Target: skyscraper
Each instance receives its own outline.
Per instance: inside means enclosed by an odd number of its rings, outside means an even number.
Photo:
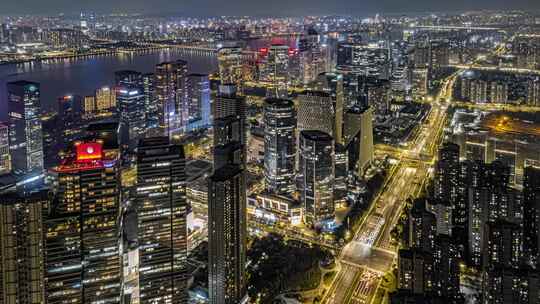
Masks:
[[[35,193],[23,194],[12,193],[8,194],[3,193],[0,205],[0,303],[21,303],[36,304],[45,302],[44,289],[44,273],[45,267],[44,263],[43,220],[43,211],[48,205],[50,201],[48,191],[44,190]]]
[[[138,139],[144,136],[146,129],[145,102],[143,90],[141,86],[133,84],[121,84],[116,89],[118,109],[120,121],[127,134],[127,141],[131,146],[135,145]]]
[[[337,56],[337,63],[336,67],[339,72],[347,74],[370,76],[382,79],[388,79],[390,71],[390,60],[389,49],[383,45],[362,44],[348,43],[342,43],[338,45]]]
[[[130,85],[135,86],[142,86],[142,80],[143,82],[142,73],[136,71],[128,70],[123,70],[115,72],[115,84],[117,87],[122,86],[126,86]]]
[[[10,148],[12,159],[12,169],[17,173],[40,172],[43,170],[43,138],[41,120],[40,85],[36,83],[25,81],[16,81],[7,84],[8,100],[9,138]]]
[[[147,73],[142,75],[142,86],[144,94],[145,109],[146,123],[148,129],[156,129],[158,126],[158,108],[155,91],[155,75],[152,73]]]
[[[137,154],[137,211],[138,217],[139,273],[140,303],[187,303],[187,283],[188,279],[187,268],[187,230],[186,226],[187,206],[185,194],[185,157],[182,145],[171,145],[167,137],[143,138],[139,144]]]
[[[42,126],[45,132],[44,137],[45,139],[48,131],[54,134],[54,136],[60,136],[64,147],[68,146],[72,142],[81,138],[82,134],[82,97],[75,95],[67,95],[59,98],[58,101],[58,119],[61,127],[55,126],[54,130],[49,130],[43,126]]]
[[[264,122],[265,126],[264,137],[265,144],[264,163],[264,172],[266,185],[269,190],[278,194],[292,193],[294,190],[295,173],[294,175],[296,148],[295,141],[296,119],[296,112],[294,108],[294,104],[291,100],[270,98],[265,100],[264,111]]]
[[[509,168],[497,161],[490,164],[486,164],[480,161],[465,162],[466,170],[465,168],[466,175],[464,181],[466,186],[468,211],[467,218],[468,237],[469,243],[468,245],[470,264],[480,268],[482,259],[482,251],[486,243],[486,238],[484,226],[490,221],[494,221],[501,219],[511,218],[515,202],[515,193],[508,190],[509,176]]]
[[[238,116],[245,121],[246,117],[246,107],[245,98],[237,95],[237,90],[235,85],[226,84],[228,85],[220,85],[218,95],[215,102],[213,103],[213,107],[212,111],[214,119],[225,117],[232,115]]]
[[[189,123],[194,125],[207,126],[210,122],[210,82],[207,74],[188,74],[187,88]]]
[[[96,110],[100,111],[111,110],[115,110],[116,106],[116,94],[114,90],[109,87],[105,86],[101,88],[97,90],[96,89],[95,96]]]
[[[384,79],[380,79],[373,77],[360,76],[358,82],[360,96],[364,97],[367,105],[371,107],[377,116],[382,116],[388,114],[390,110],[390,93],[391,89],[389,80]]]
[[[161,128],[166,131],[163,133],[170,136],[181,131],[186,126],[188,117],[187,96],[187,61],[179,60],[174,62],[165,62],[157,65],[155,72],[155,88],[157,100],[159,123]]]
[[[208,267],[209,271],[209,304],[228,304],[247,303],[247,278],[245,273],[246,261],[247,239],[246,196],[245,171],[238,165],[225,165],[215,171],[209,180],[209,196],[208,209],[209,225],[208,229],[209,259]]]
[[[76,142],[74,146],[75,152],[55,169],[58,175],[55,200],[47,210],[45,224],[46,228],[45,241],[46,298],[48,303],[79,302],[83,303],[100,302],[120,302],[120,268],[118,248],[119,185],[118,167],[115,159],[109,159],[104,156],[101,142]]]
[[[306,91],[298,95],[298,122],[297,127],[299,132],[306,130],[318,130],[329,134],[335,137],[336,115],[332,98],[329,93],[318,91]]]
[[[335,73],[323,73],[319,74],[316,80],[316,90],[323,91],[329,93],[332,98],[333,102],[335,115],[334,126],[334,139],[337,144],[344,144],[343,137],[344,111],[345,103],[343,76],[339,74]]]
[[[524,172],[523,193],[523,221],[524,243],[523,241],[525,259],[530,265],[534,266],[538,265],[540,258],[540,169],[533,167],[526,167]]]
[[[7,125],[0,123],[0,175],[10,173],[11,169],[11,160],[9,142],[9,129]]]
[[[308,130],[310,131],[300,131],[299,170],[301,199],[304,209],[304,221],[308,224],[314,226],[323,220],[333,218],[334,214],[334,199],[333,201],[335,168],[334,161],[334,142],[332,137],[328,134],[321,131]]]
[[[270,86],[267,91],[267,97],[274,98],[288,98],[289,66],[289,47],[285,45],[273,45],[269,48],[265,71],[266,80],[270,82]]]
[[[241,119],[233,115],[214,120],[214,171],[228,164],[234,164],[243,167],[246,161],[244,137],[244,124]]]
[[[221,84],[232,84],[236,85],[239,91],[242,92],[242,85],[244,77],[244,62],[243,58],[242,49],[238,47],[224,47],[219,50],[218,54],[219,72]]]
[[[452,143],[445,143],[439,151],[439,157],[435,167],[434,193],[436,198],[453,203],[457,201],[460,173],[460,149],[459,145]]]
[[[357,166],[359,176],[363,176],[366,170],[373,160],[374,147],[373,144],[373,111],[371,107],[366,108],[361,110],[360,117],[360,127],[359,154]]]
[[[246,102],[245,97],[237,95],[236,91],[236,87],[233,85],[220,85],[218,95],[213,105],[212,112],[214,121],[231,116],[238,118],[242,123],[243,127],[242,134],[242,143],[245,144],[246,142],[245,124],[246,122]]]

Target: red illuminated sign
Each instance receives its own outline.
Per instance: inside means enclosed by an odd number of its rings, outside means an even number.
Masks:
[[[102,144],[100,143],[93,142],[90,142],[86,143],[80,143],[76,145],[76,161],[79,162],[90,162],[96,160],[101,160],[102,158]]]

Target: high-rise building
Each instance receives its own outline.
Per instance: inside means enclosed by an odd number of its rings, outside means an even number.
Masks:
[[[433,253],[433,293],[444,298],[457,300],[462,298],[460,291],[460,273],[459,264],[460,258],[458,244],[454,239],[447,235],[438,235],[435,239],[435,247]]]
[[[306,91],[298,95],[298,120],[297,124],[298,132],[306,130],[318,130],[330,134],[331,136],[335,136],[334,128],[336,124],[336,116],[332,98],[329,93],[318,91]]]
[[[436,69],[443,67],[448,66],[449,62],[449,54],[450,46],[448,41],[438,40],[430,41],[430,67]]]
[[[433,252],[435,247],[436,225],[436,216],[427,209],[427,200],[424,198],[420,198],[415,200],[408,216],[409,223],[408,224],[408,243],[409,247],[419,249],[426,252]]]
[[[242,85],[244,77],[244,62],[243,58],[242,49],[238,47],[223,47],[218,52],[219,75],[220,75],[221,84],[232,84],[236,85],[240,92],[242,92]]]
[[[519,224],[510,222],[505,220],[498,219],[490,222],[489,221],[485,227],[486,239],[486,244],[482,254],[484,254],[482,262],[484,270],[489,272],[495,267],[499,266],[513,268],[519,268],[522,260],[523,234],[522,230]]]
[[[461,179],[460,149],[459,145],[452,143],[445,143],[439,151],[439,155],[438,160],[435,166],[434,189],[434,196],[439,202],[441,212],[437,219],[438,223],[438,227],[442,227],[440,223],[444,223],[447,219],[444,215],[449,215],[447,211],[451,211],[451,217],[448,223],[450,228],[455,226],[465,230],[467,217],[467,210],[466,199],[464,194]],[[451,228],[449,232],[451,233]]]
[[[243,167],[245,163],[245,143],[243,142],[244,138],[244,124],[242,120],[235,116],[231,115],[231,116],[220,118],[214,120],[214,171],[228,164],[234,164]]]
[[[6,124],[0,123],[0,175],[6,174],[11,172],[11,160],[9,142],[9,128]]]
[[[97,109],[96,99],[95,95],[91,95],[89,96],[85,96],[83,101],[83,105],[82,107],[84,118],[91,117],[92,117],[92,115],[96,113]]]
[[[236,87],[233,85],[222,85],[219,89],[219,93],[214,104],[213,112],[214,136],[214,169],[216,170],[220,167],[226,164],[245,164],[245,154],[247,136],[245,131],[246,129],[246,102],[244,97],[236,95]]]
[[[488,221],[494,221],[498,219],[511,219],[514,212],[516,201],[515,193],[509,190],[508,186],[509,180],[509,168],[496,161],[490,164],[486,164],[477,160],[476,162],[466,162],[464,165],[464,183],[466,190],[468,215],[467,213],[468,245],[469,252],[468,254],[471,264],[477,267],[481,267],[482,255],[482,251],[486,243],[485,229],[484,228]]]
[[[15,173],[41,172],[44,167],[43,144],[43,139],[41,119],[40,86],[36,83],[25,81],[16,81],[7,84],[8,100],[9,141],[12,160],[12,168]]]
[[[486,274],[483,279],[483,303],[492,304],[521,303],[540,303],[540,290],[538,287],[540,284],[540,275],[537,270],[526,267],[518,269],[501,267],[497,267]]]
[[[109,87],[105,86],[101,88],[97,90],[96,89],[95,96],[96,110],[101,111],[108,111],[115,110],[116,106],[116,94],[114,90]]]
[[[386,46],[377,44],[366,44],[342,43],[338,45],[337,54],[337,63],[336,67],[339,72],[347,74],[370,76],[382,79],[388,79],[390,75],[390,54],[389,50]]]
[[[60,122],[61,127],[58,133],[63,140],[64,147],[68,145],[74,141],[80,139],[82,131],[82,97],[75,95],[67,95],[59,98],[58,101],[58,111],[57,109],[59,124]]]
[[[390,110],[390,90],[391,92],[390,82],[387,80],[374,78],[375,77],[368,77],[360,76],[358,83],[358,89],[362,98],[365,98],[366,103],[374,110],[374,114],[378,116],[387,115]]]
[[[299,173],[301,200],[304,210],[304,219],[305,223],[314,226],[318,224],[323,220],[334,218],[334,178],[335,174],[334,155],[334,142],[332,137],[327,133],[316,130],[300,131],[299,162]]]
[[[142,75],[142,87],[144,94],[145,112],[147,128],[150,129],[156,129],[158,126],[158,108],[155,91],[155,75],[152,73],[147,73]]]
[[[210,122],[210,82],[207,74],[189,74],[188,77],[187,87],[189,123],[203,126],[207,126]]]
[[[398,292],[392,295],[392,299],[391,303],[435,303],[439,304],[448,303],[465,303],[460,291],[459,252],[455,242],[447,236],[438,236],[435,241],[434,251],[425,251],[419,248],[401,249],[398,253]]]
[[[131,145],[135,145],[138,139],[144,137],[145,131],[146,131],[145,100],[144,93],[141,86],[132,84],[123,84],[116,87],[117,100],[120,122],[127,136],[127,142]]]
[[[335,116],[334,135],[334,139],[337,144],[343,144],[343,134],[344,114],[345,100],[344,91],[343,76],[339,74],[335,73],[323,73],[318,75],[316,82],[315,89],[319,91],[323,91],[329,93],[332,98],[334,107]]]
[[[46,212],[45,227],[45,269],[46,283],[45,288],[47,303],[90,303],[94,302],[115,303],[120,302],[120,267],[118,247],[119,185],[118,167],[115,159],[109,159],[104,156],[101,142],[76,142],[74,155],[55,168],[57,175],[56,197]]]
[[[174,62],[165,62],[157,65],[155,72],[155,90],[157,99],[159,123],[161,128],[167,132],[163,132],[169,136],[182,131],[187,124],[188,119],[187,92],[187,61],[179,60]]]
[[[508,103],[508,99],[509,87],[507,82],[501,81],[493,81],[491,82],[490,93],[490,102],[503,104]]]
[[[373,111],[371,107],[368,107],[361,110],[360,115],[360,132],[359,149],[359,153],[357,167],[359,176],[363,176],[369,165],[372,163],[373,159],[374,148],[373,141]]]
[[[0,204],[0,303],[6,304],[11,303],[19,303],[32,304],[45,303],[44,286],[44,251],[43,211],[50,201],[47,189],[36,193],[20,194],[15,193],[3,194]]]
[[[294,54],[293,58],[297,57],[299,61],[299,72],[298,79],[292,79],[292,81],[296,81],[296,83],[301,83],[306,85],[316,80],[319,74],[332,70],[331,57],[331,48],[327,45],[323,45],[317,42],[309,42],[307,47],[299,46],[298,54]]]
[[[334,188],[337,190],[347,190],[347,180],[349,171],[348,168],[349,163],[348,156],[348,152],[345,146],[340,144],[336,144],[334,149],[335,155],[335,171]],[[342,192],[345,193],[347,192]]]
[[[289,47],[285,45],[272,45],[269,49],[266,64],[264,68],[264,78],[271,84],[267,90],[267,97],[272,98],[288,98],[289,69]]]
[[[523,193],[523,234],[524,255],[527,262],[533,266],[537,265],[540,261],[540,169],[533,167],[526,167],[524,172]]]
[[[435,167],[434,194],[435,198],[454,203],[457,199],[459,189],[460,169],[460,149],[459,145],[452,143],[445,143],[439,151],[439,156]]]
[[[142,80],[143,82],[142,73],[136,71],[128,70],[122,70],[120,71],[115,72],[115,86],[119,87],[120,86],[142,86]]]
[[[208,214],[209,222],[208,248],[209,290],[209,303],[216,304],[228,304],[247,303],[247,279],[245,271],[246,265],[247,237],[246,198],[245,172],[240,165],[226,165],[214,171],[209,180]]]
[[[143,138],[139,144],[137,152],[137,184],[136,188],[137,200],[139,259],[139,275],[140,303],[187,303],[188,292],[187,255],[187,206],[185,190],[185,157],[182,145],[171,145],[167,137]]]
[[[278,194],[292,193],[294,190],[295,176],[294,171],[295,167],[296,145],[295,134],[297,119],[294,104],[291,100],[270,98],[265,100],[264,111],[264,121],[265,129],[264,134],[265,142],[264,165],[264,172],[266,185],[269,190]]]
[[[213,103],[212,114],[214,119],[216,119],[231,116],[231,115],[239,117],[242,121],[246,122],[246,102],[245,97],[239,96],[237,94],[237,90],[235,85],[220,85],[218,95],[216,99]]]
[[[434,40],[432,41],[420,41],[416,43],[414,51],[414,64],[415,68],[427,68],[434,69],[443,67],[449,65],[449,51],[450,47],[447,41]]]
[[[433,288],[433,256],[430,254],[425,252],[420,249],[400,249],[398,253],[398,290],[407,291],[414,294],[429,294]]]

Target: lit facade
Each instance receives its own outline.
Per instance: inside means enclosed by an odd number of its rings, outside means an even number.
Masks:
[[[289,100],[281,99],[266,99],[264,107],[264,119],[265,129],[264,134],[265,142],[264,165],[264,172],[267,189],[278,194],[292,193],[294,191],[296,146],[295,134],[297,118],[293,102]]]
[[[245,272],[246,262],[247,240],[246,197],[245,175],[244,171],[239,165],[226,165],[216,170],[209,180],[208,226],[209,261],[208,265],[209,273],[209,302],[214,304],[227,303],[234,304],[247,302],[247,278]]]
[[[334,217],[334,201],[333,197],[334,191],[334,178],[335,174],[334,159],[334,143],[333,139],[329,134],[319,131],[301,131],[300,136],[299,165],[300,190],[301,198],[304,208],[304,221],[308,224],[314,226],[326,219],[330,219]]]
[[[122,84],[116,88],[117,97],[116,98],[118,105],[118,110],[121,124],[127,129],[128,141],[131,144],[136,144],[136,141],[144,136],[146,129],[146,121],[145,100],[144,93],[141,86],[130,84]]]
[[[7,125],[0,123],[0,175],[6,174],[11,171],[11,162],[9,142],[9,128]]]
[[[179,60],[174,62],[166,62],[157,65],[155,71],[155,92],[157,100],[158,115],[160,127],[167,132],[163,133],[170,136],[181,131],[187,125],[188,119],[187,92],[187,61]]]
[[[188,279],[187,268],[187,205],[185,189],[185,160],[183,147],[179,145],[171,145],[166,137],[142,139],[138,147],[137,162],[137,201],[139,257],[139,275],[140,303],[187,303],[187,283]]]
[[[44,275],[45,267],[44,263],[43,220],[43,211],[50,202],[48,191],[45,190],[25,195],[14,194],[2,194],[2,200],[0,204],[0,303],[21,303],[36,304],[45,302],[44,285]]]
[[[207,74],[188,74],[187,87],[189,124],[195,126],[203,127],[210,125],[210,97],[210,82]]]
[[[43,140],[41,118],[40,87],[38,83],[23,81],[12,82],[7,84],[8,96],[8,108],[9,138],[10,150],[12,158],[12,169],[17,173],[38,172],[44,169]]]
[[[119,186],[118,168],[115,159],[104,159],[102,145],[98,142],[75,143],[75,152],[73,158],[68,159],[55,169],[57,176],[56,197],[47,212],[45,223],[45,255],[45,274],[46,278],[45,295],[48,303],[89,303],[93,302],[118,303],[120,299],[120,290],[121,272],[118,248]]]

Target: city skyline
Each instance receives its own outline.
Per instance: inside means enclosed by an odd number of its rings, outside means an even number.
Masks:
[[[382,1],[366,0],[356,3],[345,0],[330,1],[316,0],[305,0],[290,2],[282,0],[274,1],[271,6],[259,1],[237,0],[224,2],[216,0],[206,0],[200,1],[188,0],[181,4],[171,0],[158,0],[149,6],[147,1],[137,0],[118,0],[113,3],[102,0],[94,0],[87,3],[79,3],[75,1],[59,0],[51,0],[46,2],[35,0],[26,0],[15,2],[9,0],[0,4],[1,15],[16,14],[34,14],[38,15],[47,14],[55,15],[60,13],[75,14],[86,11],[92,11],[100,13],[122,12],[143,14],[174,15],[187,17],[192,16],[290,16],[329,15],[365,16],[376,13],[401,15],[406,14],[439,13],[451,12],[455,13],[476,10],[524,10],[531,11],[540,10],[540,4],[533,0],[520,0],[514,1],[510,4],[503,0],[487,0],[477,1],[473,4],[466,1],[454,1],[450,2],[421,0],[409,1],[405,6],[400,0],[386,0]]]
[[[0,304],[226,304],[540,304],[540,11],[450,11],[466,4],[413,1],[406,9],[437,7],[445,13],[411,15],[368,12],[372,8],[405,10],[394,1],[356,3],[311,1],[265,5],[240,1],[215,5],[204,10],[264,11],[272,17],[193,17],[193,12],[212,1],[188,3],[192,17],[182,17],[173,10],[174,3],[160,0],[151,4],[156,9],[168,9],[171,16],[115,14],[117,4],[129,9],[150,8],[150,4],[118,0],[99,13],[101,0],[88,4],[98,9],[71,15],[0,17],[0,109],[6,109],[0,116]],[[280,17],[279,8],[293,14],[298,6],[307,12],[347,9],[350,14],[361,7],[366,17],[336,16]],[[51,2],[52,9],[70,9],[63,1]],[[476,3],[492,10],[503,2]],[[22,0],[21,6],[40,8],[34,1]]]

